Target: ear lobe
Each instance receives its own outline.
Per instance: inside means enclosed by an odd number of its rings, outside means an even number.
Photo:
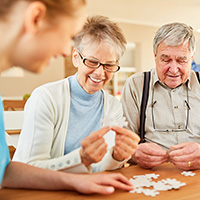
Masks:
[[[46,10],[46,6],[41,2],[37,1],[29,4],[28,7],[26,11],[25,18],[25,30],[32,33],[36,33],[40,30],[42,23],[40,22],[43,22],[46,16],[47,11]]]
[[[73,48],[72,57],[72,62],[74,66],[74,67],[78,68],[78,58],[79,56],[76,50],[74,49]]]

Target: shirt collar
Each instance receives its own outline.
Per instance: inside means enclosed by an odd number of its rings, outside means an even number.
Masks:
[[[170,88],[169,87],[160,81],[157,74],[156,68],[154,68],[151,70],[154,75],[153,77],[152,75],[152,82],[154,87],[155,85],[155,84],[159,83],[160,84],[164,87],[166,88]],[[183,85],[187,83],[188,89],[191,90],[191,71],[190,74],[188,78],[184,84]]]

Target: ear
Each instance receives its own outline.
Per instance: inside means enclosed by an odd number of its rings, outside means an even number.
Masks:
[[[156,57],[156,52],[154,51],[153,50],[154,58]]]
[[[73,49],[72,56],[72,62],[74,66],[74,67],[78,68],[79,62],[78,61],[79,55],[77,51],[75,50],[77,49]]]
[[[30,3],[27,8],[25,15],[25,30],[32,33],[37,33],[40,29],[43,21],[44,21],[47,14],[46,6],[41,2],[37,1]]]

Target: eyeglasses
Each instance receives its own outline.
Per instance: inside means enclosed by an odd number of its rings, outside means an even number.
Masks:
[[[77,50],[76,50],[78,53],[80,57],[83,61],[83,64],[88,67],[91,68],[96,69],[100,67],[102,65],[104,70],[108,72],[114,72],[112,73],[119,71],[120,67],[118,64],[114,64],[106,63],[104,64],[95,59],[86,57],[82,57],[84,56]]]
[[[187,108],[186,120],[185,124],[185,128],[181,129],[182,128],[174,129],[167,129],[169,128],[163,129],[157,129],[155,125],[154,114],[153,110],[156,103],[157,102],[153,100],[154,94],[154,90],[153,88],[152,99],[152,105],[151,103],[152,111],[152,121],[153,127],[156,132],[182,132],[187,130],[189,117],[189,113],[190,107],[188,101],[189,103],[188,87],[186,84],[187,90],[187,100],[184,101],[185,104]]]

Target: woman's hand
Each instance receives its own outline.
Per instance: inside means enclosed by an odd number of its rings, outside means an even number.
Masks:
[[[96,163],[102,160],[107,151],[107,145],[103,137],[107,132],[111,130],[111,128],[109,127],[105,127],[99,130],[100,131],[93,132],[87,137],[83,139],[81,143],[82,147],[80,151],[80,154],[82,162],[86,167],[93,163]]]
[[[113,158],[118,161],[122,161],[122,160],[130,158],[135,152],[138,146],[138,144],[140,140],[139,136],[135,133],[130,130],[116,126],[111,129],[116,132],[115,143],[115,145],[113,153]]]

